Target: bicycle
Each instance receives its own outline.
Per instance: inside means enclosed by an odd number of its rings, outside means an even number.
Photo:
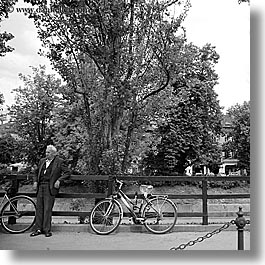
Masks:
[[[36,205],[32,198],[25,195],[20,195],[10,198],[9,199],[8,193],[10,188],[1,187],[4,189],[4,195],[0,205],[0,222],[4,230],[7,232],[14,234],[22,233],[29,230],[35,223]]]
[[[127,209],[134,223],[144,225],[147,230],[155,234],[164,234],[172,230],[176,223],[177,219],[177,206],[169,199],[167,195],[152,195],[153,185],[140,185],[140,191],[143,195],[143,198],[138,206],[138,193],[136,192],[134,200],[132,200],[121,190],[124,183],[116,178],[114,178],[115,184],[118,184],[117,192],[114,193],[107,198],[97,203],[93,208],[89,217],[90,228],[97,234],[102,235],[107,235],[115,231],[119,226],[123,217],[123,209],[119,199]]]

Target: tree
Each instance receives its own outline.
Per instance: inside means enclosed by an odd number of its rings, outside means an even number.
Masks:
[[[5,122],[5,123],[0,124],[0,151],[1,149],[0,156],[0,167],[2,163],[3,164],[6,165],[11,163],[20,162],[23,157],[22,143],[21,143],[19,138],[16,135],[13,128],[12,127],[9,122]]]
[[[101,0],[93,1],[87,0],[85,1],[52,1],[52,12],[48,13],[44,11],[29,14],[34,20],[39,32],[40,39],[49,50],[47,56],[64,79],[73,90],[82,97],[84,110],[83,121],[86,126],[88,138],[87,140],[88,150],[96,150],[92,172],[100,173],[100,164],[115,156],[114,163],[121,163],[121,170],[125,171],[128,160],[133,132],[136,127],[136,123],[140,111],[153,96],[168,88],[171,79],[170,72],[171,63],[170,52],[173,46],[177,47],[182,46],[185,38],[180,36],[177,32],[189,8],[189,2],[173,0],[167,1],[135,1],[115,0],[109,1]],[[176,17],[171,16],[168,9],[174,5],[184,8],[180,16]],[[28,1],[35,5],[35,1]]]
[[[86,141],[87,135],[86,128],[82,120],[83,114],[82,101],[79,96],[72,91],[66,86],[61,86],[58,91],[63,94],[63,99],[60,105],[54,111],[53,124],[53,128],[55,132],[52,138],[53,141],[60,151],[60,154],[65,157],[68,161],[72,170],[76,171],[80,173],[86,173],[86,159],[87,161],[86,150],[87,150]]]
[[[16,92],[15,103],[9,109],[9,114],[13,125],[16,130],[17,135],[23,139],[24,143],[24,153],[28,161],[33,164],[38,163],[39,159],[43,156],[47,145],[52,143],[53,129],[53,118],[54,110],[59,104],[60,99],[59,97],[58,90],[61,81],[55,78],[54,75],[45,74],[45,67],[43,66],[38,67],[40,68],[32,67],[33,72],[33,76],[26,76],[19,74],[20,79],[24,81],[24,87],[20,87],[13,90]]]
[[[240,4],[246,2],[249,4],[250,4],[250,0],[238,0],[239,5]]]
[[[0,164],[8,164],[12,163],[17,162],[20,157],[19,158],[19,154],[18,150],[20,149],[19,146],[19,142],[13,138],[10,134],[0,135],[0,151],[1,149],[0,158]]]
[[[3,94],[0,92],[0,124],[3,124],[3,122],[5,119],[3,112],[3,105],[5,101],[4,98]]]
[[[239,159],[238,167],[241,169],[246,169],[249,174],[250,170],[250,103],[249,101],[242,104],[243,105],[237,104],[231,107],[227,110],[227,114],[230,118],[232,125],[232,130],[228,134],[228,136],[231,140],[226,144],[226,148],[233,151],[235,158]]]
[[[9,40],[13,39],[14,37],[11,33],[7,33],[6,31],[2,33],[0,33],[0,57],[5,55],[8,52],[10,52],[14,50],[15,49],[6,44]],[[18,1],[16,0],[2,0],[0,4],[0,24],[4,18],[8,18],[9,14],[9,12],[13,9],[13,5]]]
[[[4,103],[5,102],[3,94],[0,92],[0,108],[2,108],[2,106]]]
[[[222,112],[214,88],[217,83],[218,77],[214,70],[214,66],[218,61],[219,56],[211,45],[208,44],[201,48],[196,47],[195,45],[190,44],[181,50],[182,58],[176,57],[177,73],[178,73],[173,81],[171,96],[167,93],[167,101],[163,100],[164,108],[158,108],[163,110],[157,111],[153,121],[157,127],[154,131],[157,140],[150,148],[144,161],[146,167],[161,173],[166,172],[177,172],[181,175],[190,160],[194,164],[208,164],[220,161],[220,150],[217,142],[217,138],[221,133]],[[183,64],[187,64],[186,68]],[[179,69],[183,69],[181,73]]]

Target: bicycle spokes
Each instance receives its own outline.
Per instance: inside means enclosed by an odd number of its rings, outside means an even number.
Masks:
[[[35,221],[35,215],[36,209],[34,201],[30,198],[26,196],[18,196],[9,200],[3,207],[1,211],[1,223],[4,229],[9,232],[12,233],[21,233],[26,231],[33,226],[33,225]]]
[[[177,211],[176,213],[176,208],[173,203],[173,202],[165,198],[159,197],[150,200],[149,204],[144,208],[143,213],[144,216],[146,220],[144,224],[149,231],[160,234],[165,233],[171,230],[174,226],[176,222],[176,218]]]
[[[90,220],[90,225],[93,231],[99,234],[105,235],[110,233],[114,231],[119,225],[121,221],[122,215],[122,211],[121,207],[118,202],[109,200],[104,200],[100,202],[93,208],[93,209],[91,213]]]

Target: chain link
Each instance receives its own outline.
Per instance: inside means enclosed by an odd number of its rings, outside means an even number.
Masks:
[[[226,223],[221,227],[217,229],[212,231],[201,237],[196,238],[198,239],[192,240],[190,241],[185,244],[182,244],[177,247],[173,247],[169,250],[182,250],[186,248],[188,246],[192,246],[196,244],[197,243],[204,241],[204,240],[212,237],[212,236],[217,234],[228,228],[233,224],[235,224],[235,220],[231,220],[231,221]]]

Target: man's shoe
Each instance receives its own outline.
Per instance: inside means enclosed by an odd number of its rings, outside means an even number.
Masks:
[[[42,234],[41,230],[37,230],[33,232],[29,235],[32,237],[34,237]]]
[[[45,235],[45,237],[51,237],[52,235],[52,233],[50,232],[46,232]]]

